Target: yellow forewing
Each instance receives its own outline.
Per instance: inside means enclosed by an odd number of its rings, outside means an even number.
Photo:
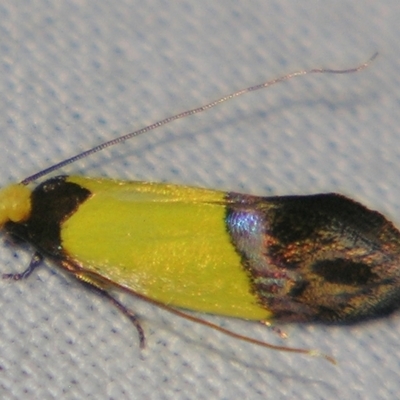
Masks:
[[[82,264],[87,271],[94,271],[119,284],[163,303],[188,309],[248,319],[266,319],[271,314],[259,305],[251,290],[248,276],[241,264],[240,256],[236,252],[225,226],[226,200],[223,192],[164,184],[141,182],[127,182],[85,178],[72,176],[66,179],[89,190],[92,194],[61,227],[61,238],[64,249],[71,258]]]

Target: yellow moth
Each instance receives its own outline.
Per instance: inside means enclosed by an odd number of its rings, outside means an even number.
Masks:
[[[308,196],[260,197],[236,193],[159,183],[115,180],[64,175],[50,178],[31,188],[33,182],[75,161],[181,118],[205,111],[235,97],[302,75],[314,73],[347,73],[359,71],[367,67],[367,62],[355,68],[343,70],[317,69],[296,72],[237,92],[195,109],[184,112],[100,145],[27,178],[20,183],[3,188],[0,192],[0,225],[7,234],[32,244],[37,249],[28,268],[21,274],[6,274],[2,277],[17,280],[29,276],[45,257],[111,300],[135,324],[143,347],[146,337],[136,315],[111,295],[109,289],[118,288],[176,314],[239,339],[273,349],[312,354],[316,351],[276,346],[229,331],[201,318],[199,312],[256,321],[300,321],[344,322],[371,317],[397,307],[400,291],[394,283],[399,263],[400,233],[381,215],[341,195],[325,194]],[[194,316],[184,310],[198,311]],[[334,361],[331,357],[322,355],[330,361]]]

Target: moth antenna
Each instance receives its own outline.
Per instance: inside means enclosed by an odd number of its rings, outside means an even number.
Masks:
[[[213,101],[202,106],[182,112],[158,121],[141,129],[135,131],[105,142],[90,149],[80,153],[70,158],[66,159],[24,179],[21,184],[26,185],[65,166],[87,157],[102,150],[143,134],[179,119],[185,118],[192,115],[204,112],[221,104],[232,99],[248,93],[267,88],[278,83],[290,80],[296,77],[312,74],[345,74],[358,72],[367,68],[374,59],[379,55],[376,51],[367,61],[355,67],[346,69],[338,69],[318,68],[314,69],[297,71],[262,83],[242,89]]]

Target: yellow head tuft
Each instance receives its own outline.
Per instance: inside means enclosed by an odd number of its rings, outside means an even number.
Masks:
[[[17,222],[21,222],[29,217],[31,210],[31,190],[27,187],[23,185],[19,184],[14,184],[4,188],[0,190],[0,227],[2,227],[6,222],[10,221]]]

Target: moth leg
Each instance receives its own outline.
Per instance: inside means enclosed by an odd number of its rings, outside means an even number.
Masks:
[[[28,278],[37,267],[41,265],[43,260],[43,256],[38,252],[35,252],[31,259],[31,260],[28,267],[21,273],[13,273],[3,274],[2,277],[4,279],[11,279],[16,281]]]
[[[272,321],[265,320],[261,320],[260,323],[266,326],[270,329],[282,339],[287,339],[288,337],[287,333],[282,330],[271,322]]]
[[[106,290],[99,287],[88,282],[81,282],[86,286],[87,286],[92,290],[97,293],[97,294],[106,298],[128,318],[135,327],[138,333],[139,339],[140,348],[144,350],[146,343],[145,334],[138,317],[134,313],[115,298]]]

